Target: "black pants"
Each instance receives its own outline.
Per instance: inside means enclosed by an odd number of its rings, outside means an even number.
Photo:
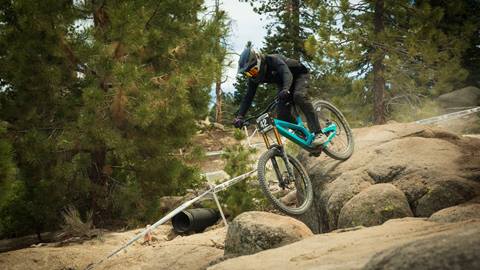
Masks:
[[[319,124],[318,118],[310,99],[307,94],[309,86],[308,83],[310,75],[308,74],[300,74],[295,77],[290,90],[291,96],[288,100],[280,101],[277,107],[278,118],[282,120],[290,122],[295,123],[295,119],[291,113],[291,103],[292,99],[296,105],[301,109],[306,118],[309,130],[312,132],[318,133],[321,132],[321,128]]]

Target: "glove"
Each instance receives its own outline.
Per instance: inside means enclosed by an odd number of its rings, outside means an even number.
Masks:
[[[288,100],[290,96],[290,92],[287,90],[283,90],[279,92],[278,95],[279,99],[284,101]]]
[[[242,116],[238,116],[233,120],[232,124],[237,128],[242,128],[244,124],[244,121]]]

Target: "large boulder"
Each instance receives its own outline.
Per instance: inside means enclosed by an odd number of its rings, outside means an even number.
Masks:
[[[326,202],[326,221],[329,228],[336,228],[338,219],[340,212],[345,204],[356,195],[363,190],[371,186],[373,181],[370,180],[366,177],[350,177],[350,174],[347,172],[343,174],[328,185],[325,190],[322,194],[322,200]]]
[[[251,254],[264,250],[278,247],[300,240],[313,234],[309,228],[304,224],[292,218],[265,212],[252,211],[243,213],[238,216],[229,224],[225,244],[225,256],[230,257]]]
[[[376,184],[364,190],[355,196],[346,203],[341,210],[338,220],[338,227],[342,228],[358,226],[370,226],[379,225],[390,219],[395,218],[409,217],[413,215],[407,201],[405,195],[401,191],[391,184]]]
[[[396,124],[391,124],[354,129],[355,150],[351,158],[346,161],[337,161],[323,155],[319,157],[311,157],[305,152],[300,153],[299,158],[305,166],[310,176],[314,191],[314,203],[310,210],[299,218],[315,233],[328,232],[338,228],[340,212],[347,203],[358,194],[373,185],[387,183],[394,186],[405,195],[408,207],[414,216],[427,217],[441,209],[463,203],[480,194],[480,140],[476,138],[464,137],[441,129],[415,124]],[[351,202],[349,208],[356,209]]]
[[[384,262],[386,266],[394,265],[393,267],[377,268],[372,269],[408,269],[395,264],[399,261],[411,266],[409,269],[477,269],[480,262],[479,252],[480,226],[480,220],[473,220],[455,223],[443,223],[429,222],[422,218],[404,218],[390,220],[381,225],[353,230],[338,230],[334,232],[315,235],[286,246],[228,260],[207,269],[212,270],[270,270],[311,269],[334,270],[338,269],[347,270],[355,270],[362,269],[367,264],[372,267]],[[390,264],[396,258],[387,254],[397,254],[403,259]],[[461,256],[465,256],[465,261],[460,260]],[[421,267],[426,265],[439,268]],[[445,264],[451,268],[444,268]],[[418,243],[418,249],[414,248]]]
[[[437,98],[441,106],[446,109],[451,108],[459,108],[479,106],[480,104],[480,89],[476,87],[470,86],[441,95]]]
[[[430,216],[429,220],[436,222],[457,222],[472,219],[480,219],[480,203],[472,203],[470,202],[443,209],[437,212]]]
[[[432,270],[471,269],[480,269],[480,260],[478,255],[480,254],[480,232],[478,228],[471,228],[464,231],[459,231],[454,234],[441,235],[433,236],[410,242],[406,244],[386,250],[375,255],[367,264],[363,269],[366,270],[382,270],[386,269],[405,270],[417,269]]]
[[[478,184],[458,177],[454,177],[450,179],[437,181],[427,188],[427,192],[417,201],[416,210],[416,215],[422,217],[428,217],[439,210],[463,203],[471,199],[477,195],[478,191]]]
[[[470,86],[444,94],[438,97],[438,103],[445,114],[463,110],[474,107],[480,106],[480,89],[476,87]],[[459,119],[460,118],[445,120],[437,124],[445,129],[457,132],[462,132],[468,134],[480,132],[480,117],[476,114],[470,114]]]

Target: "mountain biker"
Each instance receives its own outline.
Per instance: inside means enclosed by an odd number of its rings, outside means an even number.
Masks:
[[[309,130],[316,135],[311,146],[318,147],[327,141],[327,136],[322,133],[320,125],[312,104],[307,94],[308,89],[309,73],[308,69],[297,60],[292,59],[276,54],[262,54],[255,52],[250,42],[249,42],[241,54],[238,64],[238,73],[248,76],[248,89],[246,94],[243,99],[233,123],[234,127],[241,128],[244,124],[244,118],[247,111],[251,105],[259,84],[264,83],[277,84],[279,101],[277,108],[278,118],[282,120],[294,123],[296,120],[292,117],[289,103],[292,99],[300,108],[306,117]]]

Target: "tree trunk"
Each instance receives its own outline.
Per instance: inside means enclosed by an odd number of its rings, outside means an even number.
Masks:
[[[29,247],[34,244],[54,242],[61,241],[60,233],[56,232],[46,232],[40,234],[37,232],[36,234],[10,239],[4,239],[0,240],[0,253],[15,250],[21,249]]]
[[[96,142],[102,146],[95,147],[90,153],[91,163],[87,173],[91,184],[89,195],[90,203],[90,209],[93,213],[93,223],[98,226],[101,226],[100,222],[104,220],[104,216],[107,212],[107,206],[106,202],[108,193],[108,177],[103,171],[106,164],[106,156],[107,150],[102,142]],[[105,45],[114,46],[115,48],[112,58],[118,60],[121,54],[122,48],[122,44],[119,42],[113,45],[107,38],[107,33],[110,23],[106,5],[106,1],[90,0],[92,1],[95,35],[99,41],[103,41]],[[108,91],[112,84],[111,74],[104,74],[99,80],[99,86],[104,92]]]
[[[384,73],[385,67],[383,63],[385,56],[384,51],[380,48],[376,47],[374,51],[373,64],[373,71],[374,81],[373,85],[374,99],[374,124],[384,124],[386,121],[384,104],[385,88],[385,82]],[[384,30],[384,22],[383,18],[384,14],[384,0],[378,0],[375,2],[374,21],[374,32],[375,40],[379,42],[380,36]]]
[[[223,119],[222,108],[222,93],[221,84],[222,84],[221,80],[221,76],[219,76],[216,81],[216,113],[215,118],[217,123],[221,123]]]
[[[296,59],[300,59],[301,56],[303,51],[303,47],[302,40],[300,36],[300,0],[291,0],[289,9],[290,13],[290,31],[291,39],[293,43],[293,52],[292,56]]]
[[[91,152],[90,155],[91,159],[91,163],[90,167],[88,171],[88,175],[91,183],[90,194],[90,208],[93,213],[93,220],[94,224],[99,225],[99,221],[103,220],[103,217],[106,212],[106,203],[108,192],[108,179],[103,170],[105,166],[106,160],[106,149],[102,147]]]
[[[223,119],[222,106],[222,91],[221,87],[222,81],[222,68],[220,68],[219,73],[218,75],[217,73],[216,84],[216,89],[215,87],[216,93],[216,105],[215,122],[220,123],[221,123]],[[220,2],[221,1],[217,0],[215,2],[215,13],[217,17],[219,16],[220,12]],[[219,38],[218,42],[218,46],[221,47],[221,39]]]

